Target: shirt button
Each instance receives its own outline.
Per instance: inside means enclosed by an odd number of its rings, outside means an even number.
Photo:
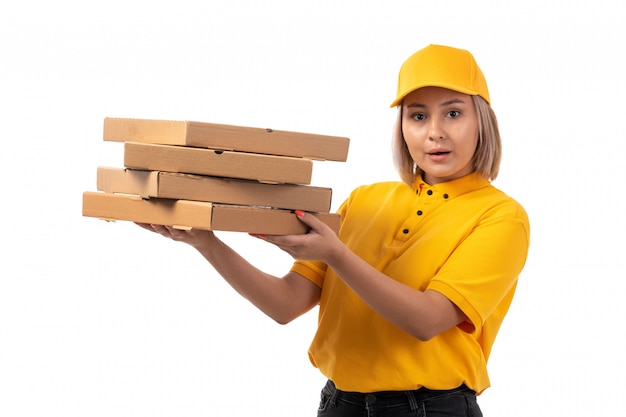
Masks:
[[[447,193],[443,195],[443,198],[446,199],[449,197]]]
[[[432,190],[428,190],[427,193],[428,195],[432,195],[433,193],[433,191]]]
[[[409,233],[409,229],[405,229],[401,232],[404,234],[408,234]]]
[[[417,213],[418,216],[421,216],[423,214],[422,210],[418,210]]]

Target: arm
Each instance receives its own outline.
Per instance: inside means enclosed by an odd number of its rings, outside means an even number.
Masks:
[[[231,248],[216,237],[213,232],[192,229],[188,230],[180,230],[158,225],[138,224],[143,228],[160,234],[171,239],[189,244],[198,250],[224,279],[241,295],[274,320],[281,324],[286,324],[317,305],[319,301],[321,289],[311,282],[298,274],[291,272],[281,278],[276,277],[263,272],[249,263]]]
[[[336,272],[339,277],[358,294],[360,298],[379,314],[401,329],[421,340],[426,340],[466,320],[466,318],[459,308],[444,296],[436,291],[420,291],[398,282],[380,272],[361,259],[342,243],[332,230],[313,216],[297,211],[298,217],[312,229],[307,235],[281,236],[258,236],[276,245],[298,259],[314,259],[323,261]]]

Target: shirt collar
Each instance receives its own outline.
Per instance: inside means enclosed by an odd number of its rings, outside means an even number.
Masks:
[[[460,178],[450,181],[444,182],[434,185],[430,185],[423,181],[422,177],[420,176],[416,179],[414,187],[418,195],[427,192],[427,190],[431,190],[439,195],[445,195],[447,199],[450,199],[461,195],[490,185],[490,181],[478,173],[474,172]]]

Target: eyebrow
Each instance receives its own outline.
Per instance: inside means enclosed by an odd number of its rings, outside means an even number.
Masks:
[[[443,107],[448,106],[452,104],[456,104],[459,103],[464,104],[465,102],[466,101],[456,98],[449,100],[440,104],[440,107]],[[411,107],[424,108],[426,107],[426,105],[418,103],[414,103],[407,105],[407,107]]]

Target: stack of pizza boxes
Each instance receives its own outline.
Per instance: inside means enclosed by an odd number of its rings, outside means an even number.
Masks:
[[[123,167],[97,167],[97,191],[83,192],[83,215],[110,221],[122,220],[171,226],[175,228],[231,231],[264,234],[298,234],[307,232],[307,228],[293,213],[294,209],[312,213],[337,232],[340,219],[338,214],[330,213],[332,189],[310,185],[314,160],[346,161],[349,143],[349,138],[200,122],[114,118],[105,118],[104,123],[104,141],[123,142],[124,151]]]

